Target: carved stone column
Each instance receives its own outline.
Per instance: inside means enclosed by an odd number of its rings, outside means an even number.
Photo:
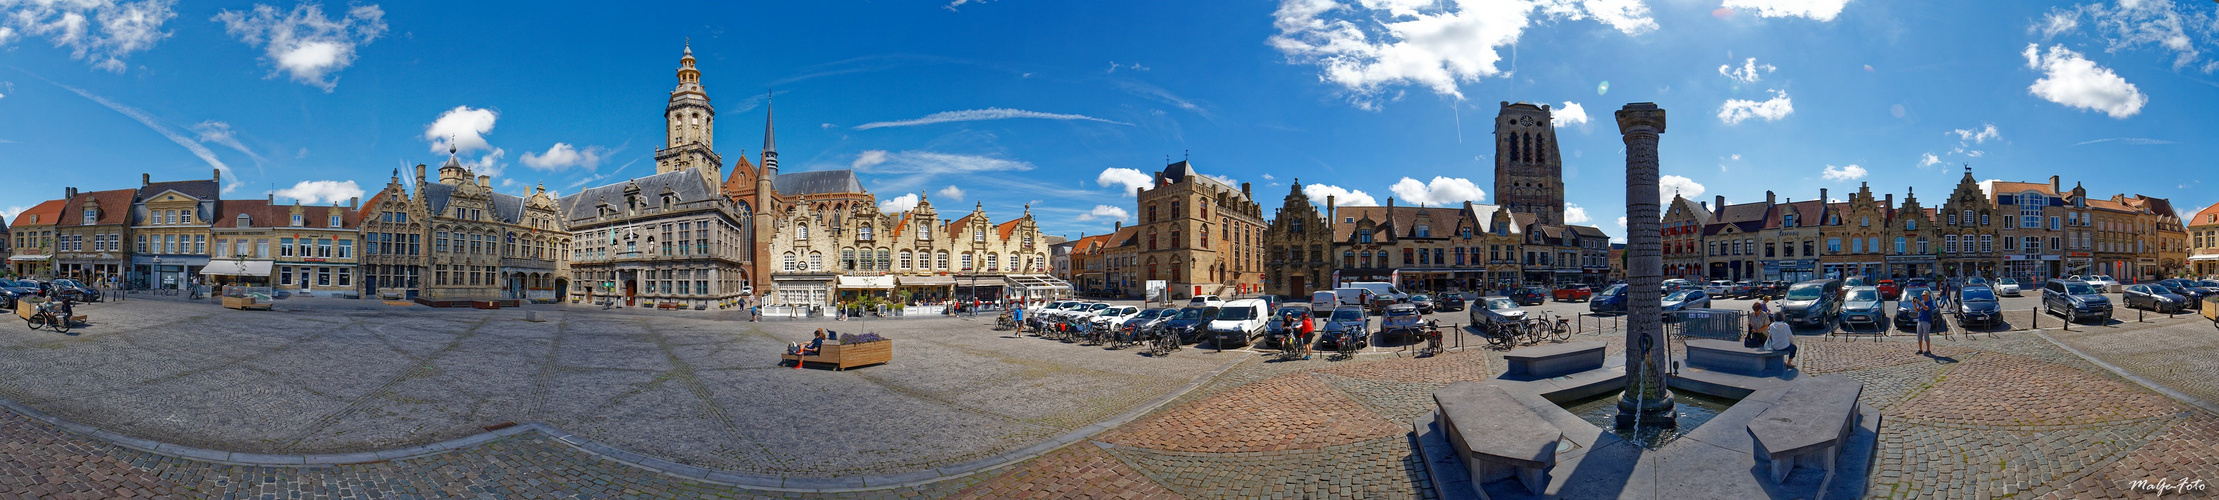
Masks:
[[[1666,126],[1666,112],[1653,103],[1631,103],[1615,113],[1626,148],[1626,196],[1628,229],[1626,363],[1625,390],[1618,405],[1620,410],[1615,423],[1618,428],[1645,427],[1676,427],[1673,397],[1668,389],[1667,357],[1668,349],[1661,316],[1662,255],[1661,251],[1658,141]]]

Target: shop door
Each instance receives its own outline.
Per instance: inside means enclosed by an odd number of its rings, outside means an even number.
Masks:
[[[1290,289],[1292,297],[1307,297],[1311,294],[1306,283],[1306,276],[1297,275],[1290,277]]]
[[[635,305],[636,281],[628,279],[624,281],[624,287],[625,305],[628,307]]]

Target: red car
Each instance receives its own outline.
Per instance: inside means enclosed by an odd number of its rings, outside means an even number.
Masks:
[[[1555,289],[1552,294],[1555,301],[1584,301],[1588,300],[1592,297],[1593,291],[1589,285],[1571,285]]]
[[[1900,292],[1898,285],[1892,280],[1888,279],[1884,279],[1878,281],[1876,286],[1883,300],[1898,300]]]

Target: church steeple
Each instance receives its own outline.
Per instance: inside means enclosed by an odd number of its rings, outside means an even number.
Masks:
[[[775,124],[774,115],[775,108],[771,98],[776,94],[766,95],[766,122],[763,148],[761,154],[763,167],[774,176],[778,167],[777,160],[778,155],[775,145]]]

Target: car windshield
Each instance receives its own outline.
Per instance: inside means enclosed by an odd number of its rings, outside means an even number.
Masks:
[[[1253,319],[1254,310],[1250,307],[1233,307],[1220,310],[1216,319],[1221,320],[1244,320]]]
[[[1915,301],[1924,299],[1929,290],[1925,288],[1914,288],[1903,291],[1903,297],[1906,302],[1911,301]]]
[[[1200,319],[1204,311],[1202,308],[1188,308],[1180,310],[1178,315],[1175,319],[1189,320]]]
[[[2098,275],[2092,278],[2095,280],[2104,281],[2112,281],[2111,277],[2107,275]]]
[[[1877,301],[1879,296],[1877,290],[1855,290],[1850,293],[1849,301],[1860,302]]]
[[[1415,295],[1411,297],[1411,300],[1416,301],[1427,301],[1431,300],[1431,296],[1424,295]]]
[[[1600,295],[1607,296],[1613,296],[1623,292],[1625,285],[1622,284],[1617,285],[1612,285],[1601,292]]]
[[[1990,289],[1983,287],[1969,287],[1962,290],[1962,300],[1967,301],[1995,301],[1996,297]]]
[[[2065,283],[2066,293],[2072,295],[2086,295],[2096,293],[2093,287],[2083,282],[2069,282]]]
[[[1512,310],[1518,307],[1516,303],[1508,299],[1503,298],[1489,299],[1486,307],[1490,310],[1495,310],[1499,311],[1506,310]]]
[[[1691,291],[1679,291],[1666,296],[1663,300],[1668,302],[1675,301],[1683,301],[1688,299],[1694,293]]]
[[[1801,284],[1790,287],[1785,297],[1788,300],[1818,300],[1824,292],[1825,286],[1817,283],[1810,284]]]
[[[2019,283],[2015,279],[2009,278],[2002,278],[1998,280],[1998,284],[2005,285],[2016,285]]]
[[[2196,281],[2196,286],[2207,287],[2219,287],[2219,281],[2209,280]]]
[[[1289,308],[1280,308],[1275,315],[1285,317],[1298,317],[1309,314],[1309,310],[1305,308],[1297,308],[1289,307]]]
[[[1364,313],[1361,309],[1351,307],[1349,308],[1341,308],[1334,311],[1331,317],[1331,321],[1359,321],[1363,319]]]

